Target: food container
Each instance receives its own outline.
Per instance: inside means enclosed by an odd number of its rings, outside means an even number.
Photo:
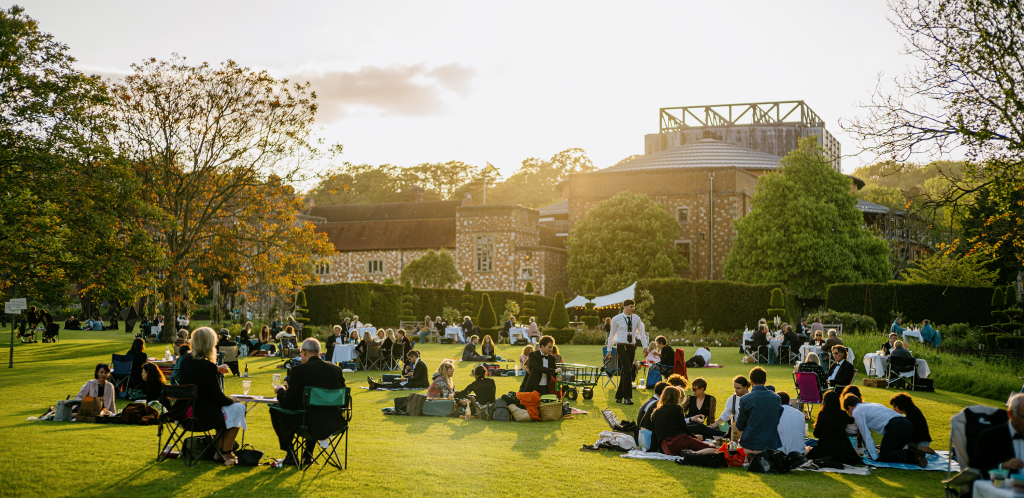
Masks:
[[[1009,472],[1005,470],[990,470],[990,476],[993,486],[997,488],[1004,488],[1006,484],[1006,481],[1009,475]]]
[[[1024,474],[1013,474],[1010,478],[1014,495],[1024,495]]]

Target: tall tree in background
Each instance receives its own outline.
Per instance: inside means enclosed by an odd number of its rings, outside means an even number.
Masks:
[[[460,280],[461,276],[456,266],[454,259],[447,250],[441,249],[438,253],[431,249],[422,256],[408,263],[402,270],[400,280],[412,282],[415,287],[440,288],[449,288]]]
[[[160,219],[160,215],[139,199],[140,184],[126,164],[115,157],[104,138],[114,128],[104,109],[110,99],[100,79],[77,72],[67,46],[38,30],[37,22],[26,15],[23,8],[0,10],[0,149],[0,273],[0,295],[8,297],[17,283],[19,295],[54,303],[66,301],[68,283],[78,284],[80,292],[94,300],[129,301],[143,291],[149,282],[142,269],[158,264],[160,252],[141,225],[143,219]]]
[[[570,288],[583,291],[592,279],[598,294],[612,293],[645,278],[671,277],[688,268],[687,263],[671,243],[678,237],[679,223],[660,204],[653,202],[645,195],[624,191],[595,205],[571,231],[566,242],[569,255],[567,267]]]
[[[985,268],[988,259],[981,251],[965,255],[955,252],[954,247],[939,247],[938,251],[918,263],[918,267],[905,269],[902,275],[904,280],[910,283],[923,283],[943,285],[974,286],[992,286],[998,281],[998,270],[992,271]]]
[[[888,281],[891,277],[887,244],[863,227],[863,214],[856,207],[856,198],[850,191],[850,179],[834,170],[824,152],[812,137],[800,141],[798,148],[783,158],[778,171],[765,174],[759,180],[750,214],[733,221],[738,233],[732,248],[726,258],[724,272],[727,279],[751,283],[783,283],[803,297],[823,295],[828,284],[840,282]]]
[[[571,174],[592,172],[596,167],[583,150],[578,148],[570,148],[557,153],[547,160],[529,158],[523,161],[521,167],[505,181],[496,185],[488,191],[489,204],[516,204],[534,208],[544,206],[561,200],[562,196],[556,187]]]
[[[228,61],[215,68],[206,63],[191,65],[177,54],[169,61],[148,60],[133,66],[134,73],[112,86],[113,108],[118,127],[111,136],[119,152],[130,160],[143,185],[143,199],[165,211],[168,220],[149,226],[168,255],[168,263],[160,270],[164,278],[161,290],[171,307],[169,314],[204,293],[203,275],[228,264],[251,276],[273,267],[257,267],[285,251],[285,244],[296,244],[322,256],[330,244],[294,219],[302,204],[287,185],[310,178],[302,173],[328,154],[321,150],[312,133],[316,108],[315,93],[309,92],[309,84],[289,84],[288,80],[276,80],[264,71],[257,72]],[[289,272],[311,272],[311,268],[284,265],[277,276],[286,280]]]

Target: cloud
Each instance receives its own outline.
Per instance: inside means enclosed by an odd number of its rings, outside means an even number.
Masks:
[[[412,116],[434,116],[447,113],[451,101],[467,97],[472,91],[472,80],[478,75],[475,68],[454,63],[430,68],[424,64],[404,65],[393,65],[384,67],[368,66],[351,71],[333,71],[317,73],[304,73],[292,76],[291,80],[310,81],[320,106],[317,117],[320,122],[337,121],[364,108],[383,115]]]

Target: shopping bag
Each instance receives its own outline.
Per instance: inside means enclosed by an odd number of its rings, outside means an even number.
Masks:
[[[76,421],[81,422],[95,422],[95,418],[101,415],[103,408],[103,398],[87,396],[82,399],[76,418]]]

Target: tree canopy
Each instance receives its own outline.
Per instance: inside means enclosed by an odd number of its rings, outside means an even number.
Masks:
[[[799,146],[781,161],[779,170],[761,176],[752,202],[753,208],[749,214],[733,222],[738,233],[733,246],[726,258],[724,272],[727,279],[750,283],[766,283],[781,282],[800,295],[807,297],[823,295],[828,284],[841,282],[888,281],[891,276],[886,243],[863,227],[863,215],[856,207],[856,196],[850,192],[850,179],[835,170],[813,136],[800,141]]]
[[[672,245],[679,233],[679,223],[660,204],[652,201],[645,195],[624,191],[597,204],[572,229],[566,242],[569,255],[567,267],[570,288],[584,291],[588,280],[592,280],[599,294],[608,294],[622,289],[635,281],[647,278],[671,277],[688,268],[687,262]]]
[[[403,281],[411,281],[414,286],[432,288],[449,288],[462,279],[453,258],[444,248],[437,252],[431,249],[422,256],[405,265],[399,278]]]
[[[919,261],[916,268],[907,268],[902,272],[902,276],[905,281],[911,283],[927,283],[943,285],[972,286],[992,286],[998,281],[998,271],[989,271],[985,266],[989,259],[981,252],[975,252],[965,255],[959,254],[951,250],[945,251],[940,249],[928,257]]]

